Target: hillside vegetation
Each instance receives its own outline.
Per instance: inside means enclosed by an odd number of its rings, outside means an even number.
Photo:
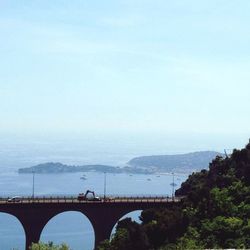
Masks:
[[[245,249],[250,248],[250,142],[243,150],[234,150],[230,157],[225,157],[217,156],[209,165],[209,170],[204,170],[192,174],[182,185],[180,189],[176,191],[176,195],[185,195],[186,197],[182,204],[171,209],[163,208],[159,210],[152,209],[143,211],[140,218],[142,223],[139,224],[128,218],[118,223],[117,230],[111,241],[105,241],[99,246],[99,250],[145,250],[188,249],[221,249],[230,248]]]

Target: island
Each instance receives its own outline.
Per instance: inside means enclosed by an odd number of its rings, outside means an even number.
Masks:
[[[118,173],[139,174],[171,173],[173,172],[178,173],[185,173],[185,174],[199,171],[202,169],[207,169],[211,161],[218,155],[223,156],[221,153],[213,151],[203,151],[199,152],[196,152],[184,154],[168,155],[161,155],[145,156],[137,157],[132,159],[124,166],[114,166],[98,164],[92,165],[84,165],[80,166],[70,165],[63,164],[59,162],[48,162],[25,168],[18,169],[18,173],[23,174],[33,173],[42,174],[56,174],[63,173],[86,172],[102,172],[120,174]]]
[[[23,168],[18,169],[18,173],[23,174],[33,173],[42,174],[53,174],[64,173],[85,172],[95,172],[118,173],[122,173],[141,174],[150,174],[154,172],[150,169],[136,168],[132,168],[127,166],[123,167],[118,167],[106,165],[89,165],[77,166],[67,165],[57,162],[49,162],[47,163],[39,164],[31,167]]]

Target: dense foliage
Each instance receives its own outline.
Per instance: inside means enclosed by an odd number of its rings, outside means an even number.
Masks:
[[[68,246],[65,244],[64,243],[60,245],[56,245],[52,242],[44,243],[40,242],[38,243],[32,243],[31,248],[30,246],[30,250],[70,250]]]
[[[131,219],[126,219],[118,223],[117,230],[111,241],[104,241],[99,247],[100,250],[149,250],[179,249],[230,248],[250,248],[250,142],[243,150],[234,150],[230,157],[224,157],[218,156],[209,164],[209,170],[203,170],[197,173],[193,173],[182,185],[180,189],[176,191],[176,195],[183,195],[186,197],[181,205],[172,209],[150,210],[143,211],[141,215],[141,224],[131,221]]]

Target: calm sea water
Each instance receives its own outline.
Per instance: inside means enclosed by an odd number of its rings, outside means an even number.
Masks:
[[[41,236],[41,240],[45,242],[52,241],[56,243],[66,242],[74,250],[92,250],[94,245],[94,234],[92,226],[86,217],[77,212],[65,212],[54,217],[46,226]],[[58,174],[45,174],[35,175],[35,195],[76,195],[80,192],[84,192],[88,189],[93,190],[99,195],[103,195],[104,189],[104,174],[91,172],[85,174],[86,180],[80,179],[82,173]],[[170,184],[172,181],[172,175],[163,174],[161,175],[140,175],[118,174],[106,174],[107,185],[106,186],[107,194],[114,195],[172,195],[172,188]],[[23,229],[20,224],[15,218],[0,212],[0,250],[6,250],[16,248],[23,250],[25,242]],[[0,174],[0,196],[27,195],[31,195],[32,191],[32,174],[25,174],[21,175],[16,172],[11,171]],[[178,188],[183,180],[188,176],[182,175],[175,175],[175,181]],[[132,216],[133,219],[138,220],[139,211],[126,216]]]
[[[165,137],[155,135],[151,136],[139,135],[109,136],[104,136],[100,133],[96,133],[88,136],[71,135],[67,137],[40,136],[33,137],[10,135],[4,135],[0,136],[0,196],[28,195],[32,195],[32,175],[28,174],[24,175],[18,175],[17,169],[23,167],[28,167],[45,162],[60,162],[66,164],[80,165],[89,164],[109,164],[115,166],[123,166],[133,157],[144,155],[174,153],[186,152],[194,149],[194,137],[188,147],[183,142],[182,136],[179,141],[175,137],[171,136]],[[86,217],[79,213],[75,212],[67,212],[58,215],[48,222],[42,233],[41,240],[46,242],[51,241],[58,243],[67,242],[71,249],[76,250],[92,250],[94,245],[94,234],[92,226]],[[86,180],[80,179],[82,173],[62,174],[51,174],[35,175],[35,195],[76,195],[81,192],[85,192],[87,189],[95,191],[97,195],[103,195],[104,187],[104,173],[86,173]],[[172,190],[170,184],[172,181],[172,175],[149,175],[107,174],[107,194],[116,195],[172,195]],[[0,250],[9,250],[15,248],[20,250],[24,249],[25,241],[23,229],[20,224],[15,218],[0,212]],[[183,175],[174,177],[177,187],[188,177]],[[138,220],[139,212],[135,212],[126,216],[132,216],[133,219]]]

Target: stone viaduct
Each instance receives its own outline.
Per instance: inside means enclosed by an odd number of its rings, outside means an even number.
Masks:
[[[16,217],[23,226],[26,238],[26,250],[28,250],[32,242],[35,243],[39,242],[40,236],[44,227],[53,217],[61,213],[69,211],[76,211],[85,215],[91,223],[93,227],[95,235],[95,248],[102,241],[110,238],[112,229],[121,217],[132,211],[139,210],[143,210],[151,208],[157,208],[170,207],[181,201],[179,198],[171,199],[140,199],[136,199],[118,199],[107,202],[105,201],[86,201],[84,202],[64,200],[35,200],[27,202],[22,201],[12,203],[10,202],[0,202],[0,212],[10,214]]]

